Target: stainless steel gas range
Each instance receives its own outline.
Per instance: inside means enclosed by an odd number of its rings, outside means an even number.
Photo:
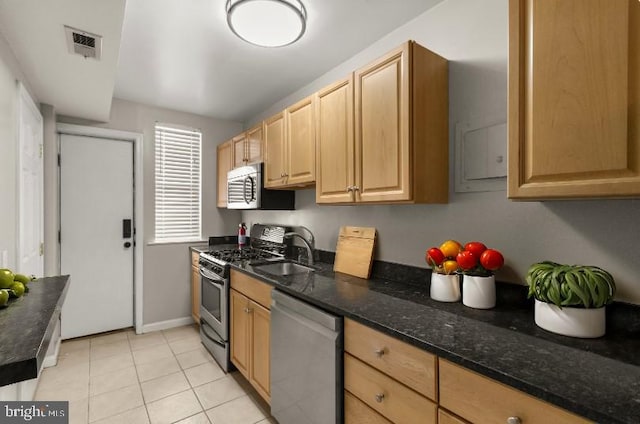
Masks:
[[[229,357],[229,299],[230,291],[229,270],[230,264],[284,257],[285,247],[284,238],[287,228],[273,225],[254,224],[251,229],[250,236],[250,246],[239,250],[236,237],[210,237],[208,251],[200,253],[199,268],[201,278],[200,333],[203,344],[222,368],[226,371],[230,371],[232,366]]]

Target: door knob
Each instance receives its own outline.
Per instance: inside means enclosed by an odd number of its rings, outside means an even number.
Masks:
[[[132,243],[128,241],[124,243],[124,247],[126,248],[130,248],[132,244],[130,244]]]

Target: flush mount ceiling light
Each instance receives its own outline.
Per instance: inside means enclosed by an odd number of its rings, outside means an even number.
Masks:
[[[230,29],[240,38],[247,42],[258,46],[269,47],[279,47],[291,44],[298,40],[305,33],[307,16],[304,6],[300,0],[227,0],[226,6],[227,20]]]

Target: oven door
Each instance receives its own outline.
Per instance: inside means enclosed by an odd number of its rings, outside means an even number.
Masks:
[[[200,309],[201,317],[220,337],[224,341],[228,341],[228,318],[227,314],[228,294],[228,281],[223,278],[209,272],[206,269],[200,268],[201,282],[201,305]]]
[[[261,182],[259,173],[253,173],[251,174],[233,177],[234,176],[228,176],[227,188],[227,209],[256,209],[260,207],[260,189],[259,185]]]

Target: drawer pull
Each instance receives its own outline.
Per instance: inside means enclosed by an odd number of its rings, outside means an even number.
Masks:
[[[517,416],[507,417],[507,424],[522,424],[522,420],[518,417]]]
[[[375,397],[376,402],[381,403],[385,397],[383,393],[378,393],[380,394],[376,394]]]
[[[380,358],[386,353],[386,348],[382,348],[380,349],[376,349],[374,352],[377,357]]]

